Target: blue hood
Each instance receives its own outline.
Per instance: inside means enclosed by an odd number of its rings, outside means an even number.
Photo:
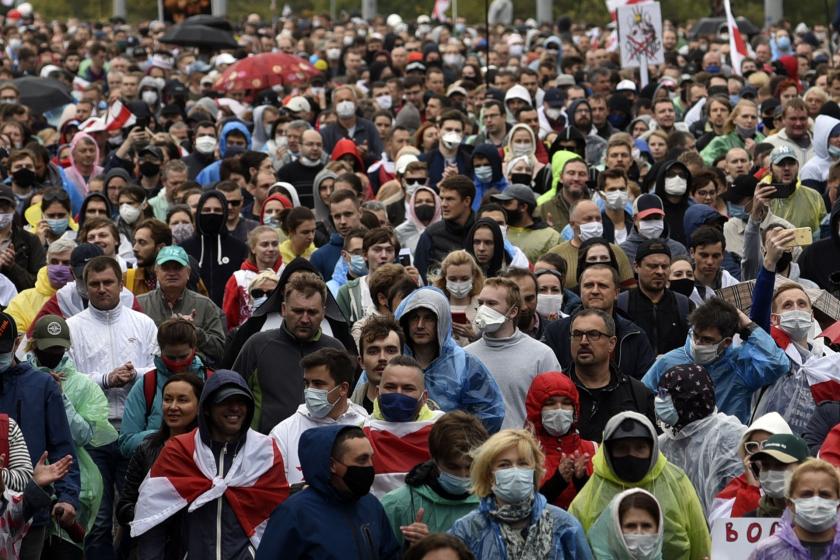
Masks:
[[[497,148],[491,144],[479,144],[474,149],[471,158],[473,160],[477,154],[488,159],[493,172],[491,183],[496,183],[503,179],[502,168],[502,162]]]
[[[698,228],[703,225],[712,225],[712,222],[727,219],[714,209],[706,204],[695,204],[688,207],[685,212],[683,220],[684,231],[686,240],[690,240],[692,233]]]
[[[247,127],[242,122],[234,120],[224,124],[220,135],[219,150],[223,159],[226,155],[226,148],[227,136],[231,131],[236,130],[244,134],[247,144],[246,149],[250,150],[252,145],[252,139],[251,134]]]
[[[308,485],[320,493],[339,499],[345,499],[331,483],[330,461],[335,440],[341,432],[354,426],[336,424],[327,426],[311,428],[303,432],[300,438],[298,446],[298,455],[303,475]]]
[[[202,439],[209,446],[212,440],[207,417],[213,394],[224,386],[234,385],[243,390],[249,395],[249,401],[248,412],[242,428],[241,434],[244,438],[252,422],[255,410],[254,398],[250,388],[240,374],[234,371],[222,369],[216,371],[207,380],[204,386],[199,403],[198,426]]]

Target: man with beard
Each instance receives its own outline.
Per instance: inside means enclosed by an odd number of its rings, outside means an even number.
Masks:
[[[604,153],[606,149],[607,141],[596,133],[596,129],[593,126],[592,110],[588,100],[583,99],[571,102],[566,111],[568,118],[569,124],[580,132],[586,138],[586,145],[585,154],[586,162],[590,165],[597,165],[602,161]]]
[[[316,175],[323,169],[327,158],[323,150],[323,142],[320,133],[312,128],[303,132],[300,144],[300,156],[293,161],[280,168],[277,174],[278,180],[288,182],[296,189],[301,201],[301,205],[311,208],[314,203],[312,187]]]
[[[492,195],[491,199],[501,204],[507,213],[508,223],[507,238],[514,245],[520,248],[531,262],[535,262],[540,256],[562,241],[560,234],[540,219],[534,219],[533,215],[536,208],[536,198],[532,189],[528,186],[521,184],[514,184],[509,186],[501,193]]]
[[[138,296],[156,289],[157,283],[154,271],[155,260],[159,251],[164,247],[172,244],[172,238],[170,228],[162,221],[155,219],[148,219],[139,223],[134,230],[134,240],[133,251],[137,261],[135,267],[127,270],[124,277],[125,287]]]
[[[569,222],[571,205],[589,196],[587,185],[588,175],[588,167],[582,158],[575,153],[564,150],[553,155],[552,160],[552,175],[556,177],[553,189],[538,198],[538,206],[534,215],[544,220],[559,233]]]

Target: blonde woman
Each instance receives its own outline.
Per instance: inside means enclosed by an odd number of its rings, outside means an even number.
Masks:
[[[448,254],[442,263],[440,277],[436,280],[434,285],[443,291],[449,301],[452,318],[452,328],[453,336],[459,346],[463,347],[479,338],[472,325],[473,319],[478,308],[477,298],[483,287],[484,275],[473,257],[467,252],[463,250],[457,250]]]
[[[754,145],[763,141],[765,137],[756,130],[758,122],[758,108],[754,101],[743,99],[736,104],[724,126],[724,134],[715,138],[702,150],[701,155],[707,165],[713,165],[716,160],[724,156],[732,148],[744,148],[749,152]]]
[[[537,490],[544,473],[544,455],[536,438],[529,431],[508,429],[497,432],[475,451],[470,471],[473,492],[481,500],[478,509],[456,521],[450,532],[463,541],[476,557],[485,560],[513,560],[592,559],[591,553],[582,528],[576,519],[560,508],[549,504]]]
[[[666,156],[668,148],[667,147],[667,133],[659,129],[655,129],[642,134],[641,138],[646,141],[651,156],[655,162],[662,161]]]

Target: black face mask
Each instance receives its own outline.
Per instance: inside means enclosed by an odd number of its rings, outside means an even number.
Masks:
[[[648,472],[651,462],[650,458],[639,458],[631,456],[627,456],[619,458],[611,457],[611,462],[615,473],[618,478],[624,481],[633,483],[640,482]]]
[[[160,165],[153,162],[146,161],[141,163],[139,167],[140,173],[145,177],[154,177],[159,173],[160,169]]]
[[[23,188],[28,188],[34,185],[37,179],[34,171],[26,168],[22,168],[14,172],[12,175],[14,183]]]
[[[777,262],[776,269],[777,271],[782,272],[786,270],[790,265],[792,261],[792,253],[785,251]]]
[[[695,286],[694,280],[687,278],[682,278],[684,279],[672,280],[671,279],[669,289],[677,293],[679,293],[689,298]]]
[[[34,353],[39,364],[45,368],[52,369],[56,367],[64,356],[65,351],[61,348],[59,352],[51,351],[46,351],[35,349]]]
[[[414,213],[418,220],[425,224],[427,224],[431,221],[434,216],[435,210],[435,205],[423,204],[421,205],[416,205],[414,209]]]
[[[363,466],[346,466],[346,471],[342,479],[344,483],[350,491],[354,498],[358,499],[368,494],[373,483],[375,474],[373,466],[361,467]]]
[[[510,175],[510,180],[512,184],[521,184],[531,186],[531,175],[526,173],[515,173]]]
[[[202,233],[211,235],[220,233],[222,228],[224,225],[225,217],[221,214],[204,214],[200,213],[197,219],[199,227]]]

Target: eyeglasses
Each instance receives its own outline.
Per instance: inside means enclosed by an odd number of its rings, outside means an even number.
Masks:
[[[66,191],[62,190],[56,190],[54,191],[48,191],[43,194],[42,198],[42,202],[46,203],[54,201],[66,201],[70,199]]]
[[[271,292],[272,290],[253,289],[249,292],[252,299],[258,299],[264,296],[268,296]]]
[[[600,340],[602,336],[607,337],[611,336],[606,333],[601,332],[597,330],[579,331],[581,330],[572,330],[571,335],[572,339],[581,340],[585,336],[590,341],[596,342]]]

